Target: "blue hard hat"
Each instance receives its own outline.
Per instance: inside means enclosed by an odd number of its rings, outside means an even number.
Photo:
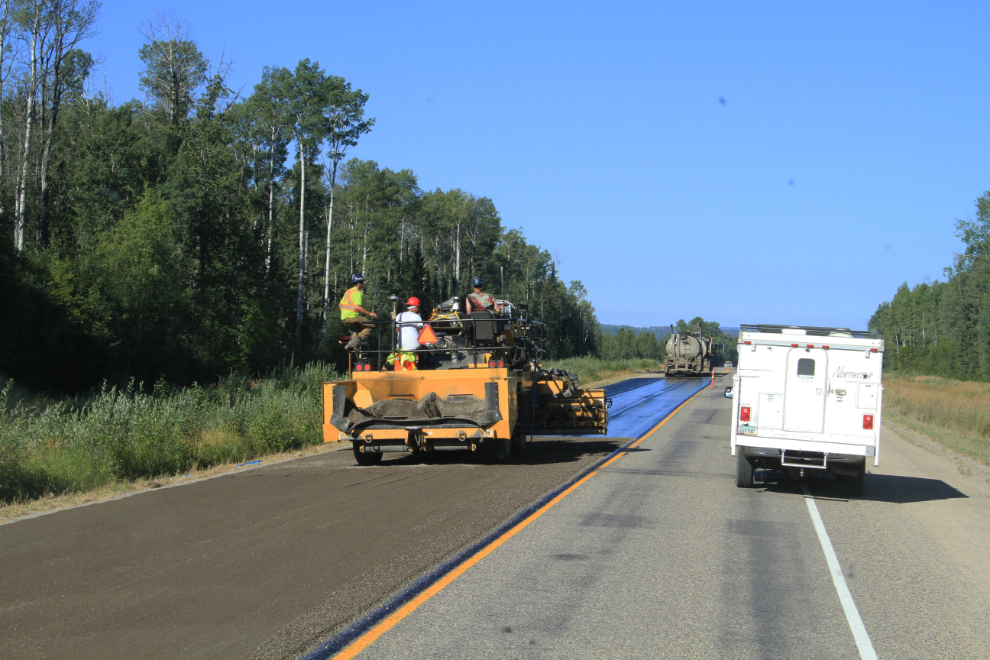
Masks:
[[[473,278],[471,283],[473,288],[474,287],[480,287],[484,285],[483,279],[479,276],[477,276]]]
[[[362,282],[366,279],[360,274],[356,273],[351,277],[350,282],[351,285],[361,282]]]

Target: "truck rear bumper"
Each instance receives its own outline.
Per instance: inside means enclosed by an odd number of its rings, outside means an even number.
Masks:
[[[852,456],[876,457],[876,447],[871,444],[852,444],[829,442],[772,438],[757,436],[737,436],[735,445],[737,449],[744,449],[747,454],[755,453],[763,449],[779,454],[780,450],[812,452]]]

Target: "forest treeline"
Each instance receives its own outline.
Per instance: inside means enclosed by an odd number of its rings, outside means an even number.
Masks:
[[[899,287],[891,301],[881,303],[869,322],[870,329],[879,333],[885,340],[884,367],[893,370],[966,379],[990,379],[990,191],[976,200],[976,219],[958,221],[956,225],[957,235],[964,243],[964,250],[955,257],[953,266],[945,268],[945,281],[924,282],[911,289],[906,282]]]
[[[636,328],[622,326],[613,331],[602,332],[598,342],[598,353],[603,359],[614,360],[646,358],[662,361],[666,359],[666,344],[669,338],[671,326],[664,328]],[[676,333],[701,331],[702,336],[711,338],[716,364],[721,365],[726,361],[737,361],[736,339],[721,328],[719,322],[707,322],[701,317],[695,317],[691,321],[679,320],[672,327]],[[615,326],[605,326],[610,330]]]
[[[84,44],[96,33],[100,4],[84,0],[0,0],[0,375],[49,391],[76,391],[104,382],[210,382],[233,371],[259,373],[291,361],[342,360],[336,337],[344,333],[336,306],[352,273],[362,272],[368,281],[364,306],[387,316],[389,295],[421,297],[424,308],[467,293],[472,276],[484,276],[492,293],[512,300],[529,305],[532,315],[547,324],[549,357],[553,359],[598,352],[598,320],[581,282],[562,282],[549,252],[527,242],[521,230],[506,228],[492,199],[460,190],[422,190],[412,169],[395,170],[347,155],[376,124],[364,111],[370,95],[306,58],[293,68],[265,67],[259,83],[243,94],[229,88],[229,61],[210,62],[181,22],[167,15],[149,21],[142,32],[140,85],[145,97],[117,104],[95,84],[97,63]]]

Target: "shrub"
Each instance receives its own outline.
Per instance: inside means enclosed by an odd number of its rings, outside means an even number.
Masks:
[[[159,382],[149,394],[133,381],[127,388],[105,387],[93,395],[52,402],[10,405],[11,382],[0,393],[0,499],[7,501],[92,489],[112,482],[179,474],[195,466],[206,467],[299,448],[321,442],[320,387],[323,381],[339,380],[341,376],[325,364],[315,363],[300,367],[291,365],[258,380],[242,374],[234,374],[209,387],[174,388]]]

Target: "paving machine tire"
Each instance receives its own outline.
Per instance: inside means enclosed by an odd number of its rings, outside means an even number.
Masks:
[[[492,460],[496,463],[508,463],[511,459],[513,447],[513,443],[511,439],[507,438],[495,438],[490,441],[491,446],[490,449]]]
[[[521,455],[526,452],[527,446],[526,435],[522,433],[521,428],[517,426],[513,434],[512,440],[511,442],[513,454]]]
[[[380,464],[384,455],[380,452],[370,453],[366,453],[361,450],[362,448],[360,443],[353,443],[353,452],[357,463],[361,466],[372,466]]]

